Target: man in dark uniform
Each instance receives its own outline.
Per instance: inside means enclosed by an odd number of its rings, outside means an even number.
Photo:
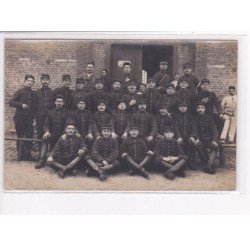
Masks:
[[[72,92],[72,90],[70,88],[71,80],[71,76],[69,75],[63,75],[62,80],[62,82],[63,86],[55,89],[54,92],[55,90],[55,96],[60,95],[63,97],[64,101],[64,108],[69,109],[69,106],[70,96]]]
[[[205,104],[202,102],[197,104],[196,109],[197,113],[195,117],[196,127],[197,125],[197,135],[196,146],[202,165],[203,163],[204,171],[207,173],[211,174],[215,174],[216,170],[214,165],[214,161],[219,147],[218,140],[218,132],[215,124],[213,119],[211,115],[205,112],[206,108]]]
[[[87,152],[87,146],[84,140],[81,136],[77,136],[75,133],[75,128],[73,122],[68,121],[65,131],[67,136],[60,137],[52,151],[49,156],[47,160],[48,165],[57,171],[59,177],[64,178],[66,173],[70,173],[75,176],[80,168],[81,161],[84,156]]]
[[[137,84],[137,80],[135,76],[132,74],[131,73],[131,63],[129,62],[125,62],[123,65],[123,71],[120,81],[121,82],[122,90],[125,93],[123,94],[127,93],[128,89],[127,87],[130,82],[135,82]],[[135,86],[138,87],[137,85]]]
[[[156,103],[158,99],[160,96],[159,92],[155,89],[156,86],[156,82],[154,78],[150,78],[148,81],[147,85],[147,89],[142,95],[145,100],[146,100],[147,108],[147,112],[148,112],[153,115],[156,115],[158,113],[156,109]]]
[[[197,137],[197,131],[196,124],[192,115],[190,111],[190,106],[186,103],[181,101],[178,105],[178,112],[175,113],[174,119],[177,126],[177,128],[179,132],[179,136],[177,137],[177,141],[183,148],[185,153],[188,157],[188,165],[190,169],[195,170],[195,161],[196,151],[195,144]]]
[[[184,177],[185,177],[184,168],[187,158],[184,153],[181,146],[176,141],[174,138],[174,133],[172,129],[167,127],[165,130],[164,135],[164,139],[162,140],[158,140],[155,147],[154,151],[155,157],[155,166],[158,166],[165,171],[165,174],[164,174],[167,179],[173,180],[177,174],[178,175]]]
[[[166,60],[162,60],[159,65],[160,71],[155,74],[153,78],[156,80],[156,89],[157,89],[161,92],[159,93],[164,93],[167,86],[170,84],[171,80],[170,76],[167,74],[168,62]]]
[[[185,63],[183,66],[184,75],[178,80],[178,84],[184,80],[188,82],[189,84],[188,88],[189,90],[192,94],[196,94],[197,90],[197,89],[199,86],[199,79],[192,73],[193,69],[192,65],[189,63]],[[179,89],[179,86],[176,88]]]
[[[64,104],[64,100],[62,96],[58,94],[55,98],[55,106],[56,107],[51,110],[49,110],[44,123],[44,128],[43,143],[42,143],[40,155],[41,155],[40,160],[35,166],[36,170],[45,166],[46,159],[46,155],[48,150],[48,146],[50,145],[50,150],[52,150],[62,134],[63,134],[66,122],[67,119],[69,115],[69,111],[68,110],[63,108]]]
[[[110,94],[104,90],[104,85],[101,79],[99,78],[97,78],[95,84],[95,89],[91,92],[90,97],[90,104],[93,112],[97,110],[97,106],[100,100],[105,100],[106,105],[108,111],[110,108]]]
[[[157,125],[154,116],[146,111],[146,106],[147,108],[146,102],[144,99],[140,99],[138,103],[138,110],[137,112],[132,114],[131,119],[131,126],[134,126],[139,128],[139,133],[140,137],[146,140],[148,147],[148,148],[152,148],[154,139],[155,139],[157,132]]]
[[[175,86],[173,84],[169,84],[166,89],[166,94],[161,95],[156,103],[156,107],[159,111],[159,109],[162,105],[167,106],[167,109],[172,116],[177,110],[177,104],[181,101],[176,97],[175,92]]]
[[[42,74],[41,79],[42,87],[36,91],[36,104],[37,108],[36,113],[37,136],[38,139],[42,139],[44,132],[43,128],[45,119],[47,115],[49,110],[51,110],[54,106],[54,93],[49,86],[50,82],[50,76],[47,74]]]
[[[12,98],[9,103],[10,107],[17,108],[14,116],[14,120],[16,132],[18,138],[33,138],[33,131],[34,131],[33,127],[36,109],[36,95],[32,88],[34,81],[34,76],[29,74],[25,76],[24,82],[25,86],[17,91]],[[32,160],[31,154],[32,144],[31,142],[22,142],[21,154],[20,159],[23,160]],[[17,141],[17,147],[18,149],[21,141]]]
[[[85,173],[90,176],[91,172],[93,172],[98,175],[99,179],[103,181],[107,178],[107,174],[113,171],[118,168],[120,164],[118,160],[119,154],[119,147],[116,139],[113,139],[111,136],[113,129],[110,125],[103,125],[102,130],[102,137],[96,139],[92,149],[91,154],[87,157],[87,161],[90,167],[90,169]]]
[[[121,88],[121,84],[119,80],[115,80],[113,84],[113,90],[111,92],[110,96],[111,106],[111,110],[118,110],[118,106],[121,101],[122,97],[124,93]]]
[[[71,119],[74,121],[75,125],[76,128],[80,135],[85,139],[85,138],[90,141],[93,141],[94,137],[93,138],[92,119],[92,115],[90,111],[88,110],[86,110],[86,104],[87,100],[82,97],[80,97],[77,101],[77,109],[70,113],[69,119]]]
[[[96,77],[94,72],[95,64],[94,62],[90,62],[88,63],[87,64],[86,73],[83,74],[84,81],[86,85],[86,89],[89,91],[95,90],[94,89],[95,85]]]
[[[213,118],[218,130],[218,132],[220,135],[223,128],[223,112],[222,108],[221,103],[218,97],[215,93],[210,91],[210,83],[209,79],[202,79],[201,82],[200,87],[200,91],[195,95],[193,99],[193,104],[194,110],[195,112],[196,105],[201,102],[205,105],[206,109],[206,113],[210,114]],[[216,108],[216,113],[214,112],[214,108]]]
[[[148,150],[147,146],[145,142],[142,138],[139,137],[139,128],[137,127],[131,126],[129,133],[130,136],[122,142],[121,147],[121,156],[124,160],[126,164],[129,168],[129,172],[131,175],[138,174],[144,177],[145,178],[149,178],[149,176],[146,170],[145,169],[150,162],[154,154],[152,151]]]
[[[137,110],[137,104],[139,100],[139,99],[143,98],[139,95],[137,95],[136,87],[136,83],[134,82],[130,82],[128,85],[128,93],[123,95],[121,102],[122,101],[126,103],[128,112],[133,113],[135,113]]]
[[[77,110],[77,102],[79,99],[80,98],[84,98],[86,102],[86,108],[89,109],[90,109],[89,91],[87,90],[87,86],[83,78],[77,78],[76,81],[76,89],[70,94],[69,103],[69,109],[73,111],[73,110]]]

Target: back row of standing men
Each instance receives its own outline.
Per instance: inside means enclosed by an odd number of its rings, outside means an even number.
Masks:
[[[53,149],[48,160],[58,171],[61,177],[69,170],[76,172],[76,167],[83,160],[78,154],[85,155],[85,159],[92,170],[99,175],[100,179],[105,179],[105,172],[118,166],[119,155],[111,157],[110,155],[117,153],[116,146],[120,148],[122,159],[135,170],[146,176],[145,166],[155,157],[156,164],[167,170],[166,177],[173,180],[175,172],[183,175],[183,167],[188,162],[189,169],[195,168],[195,152],[198,151],[205,171],[209,173],[215,173],[213,163],[218,146],[218,131],[221,132],[221,141],[224,142],[229,129],[229,142],[233,142],[236,128],[236,101],[235,88],[231,86],[229,90],[229,95],[223,99],[222,104],[215,93],[210,91],[210,83],[208,79],[199,80],[192,72],[192,66],[188,63],[183,65],[184,74],[180,79],[172,81],[167,73],[168,61],[160,61],[160,71],[154,77],[149,79],[147,85],[139,84],[136,79],[131,73],[131,64],[127,62],[123,66],[123,73],[121,78],[113,82],[111,93],[109,82],[104,74],[99,78],[95,78],[93,74],[94,63],[89,63],[84,78],[76,78],[76,87],[74,91],[69,88],[71,81],[70,75],[63,75],[62,81],[63,86],[54,90],[49,88],[50,76],[46,74],[41,75],[42,87],[34,92],[31,87],[34,83],[33,75],[25,75],[25,87],[17,91],[10,102],[10,106],[17,108],[14,119],[17,136],[22,137],[32,138],[34,125],[36,125],[38,138],[44,140],[40,151],[40,160],[36,165],[36,169],[45,166],[48,148]],[[31,143],[23,143],[23,159],[31,159],[30,151]],[[110,143],[106,140],[110,131]],[[79,144],[79,138],[85,139]],[[133,139],[138,136],[139,142]],[[104,158],[112,157],[108,161]],[[53,156],[59,160],[54,161]],[[214,114],[214,109],[218,110]]]

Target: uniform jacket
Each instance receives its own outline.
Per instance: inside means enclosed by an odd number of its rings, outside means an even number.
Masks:
[[[193,93],[187,89],[188,90],[178,89],[180,90],[176,91],[175,95],[177,99],[178,98],[181,102],[184,102],[188,104],[189,106],[190,109],[191,107],[191,105],[193,101],[195,95],[193,94],[195,93]]]
[[[86,108],[89,109],[90,109],[90,107],[89,92],[85,89],[81,90],[77,89],[78,90],[74,90],[70,95],[69,102],[69,109],[72,110],[72,111],[77,109],[77,102],[79,98],[84,98],[86,101]]]
[[[111,104],[110,107],[111,105],[111,110],[118,110],[118,104],[121,102],[123,94],[125,93],[120,89],[121,90],[113,90],[110,95]]]
[[[211,115],[206,113],[202,115],[198,114],[195,116],[195,120],[197,128],[197,135],[199,140],[204,141],[202,140],[209,141],[217,141],[218,139],[218,133],[217,128]]]
[[[102,89],[103,90],[99,90],[95,89],[97,90],[93,90],[90,95],[90,102],[92,109],[93,110],[97,110],[97,106],[99,101],[101,100],[105,100],[107,108],[110,107],[110,94]]]
[[[170,84],[171,80],[170,76],[168,75],[166,71],[159,70],[161,71],[157,72],[154,76],[155,81],[156,79],[156,87],[159,88],[159,87],[164,89]]]
[[[63,87],[57,88],[53,91],[55,91],[55,98],[58,95],[62,95],[64,99],[64,107],[67,109],[69,109],[69,106],[70,96],[72,92],[73,91],[69,88],[64,86]]]
[[[182,148],[179,144],[175,139],[168,140],[164,138],[165,139],[157,141],[154,151],[155,155],[156,158],[172,156],[176,157],[180,157],[180,158],[184,157],[184,153]]]
[[[104,112],[96,111],[92,117],[93,121],[93,130],[95,137],[100,136],[101,134],[102,126],[108,124],[110,124],[113,129],[114,127],[114,121],[112,115],[108,113],[105,110]]]
[[[128,87],[128,82],[125,82],[126,78],[130,79],[129,80],[129,82],[133,82],[137,83],[137,79],[133,74],[129,73],[125,73],[123,72],[120,79],[122,88],[122,90],[124,94],[128,92],[127,85]]]
[[[86,73],[83,74],[84,81],[86,84],[86,90],[90,91],[94,90],[95,85],[95,81],[96,77],[94,73],[90,74]]]
[[[193,117],[190,112],[180,113],[182,112],[177,112],[174,117],[175,122],[177,126],[181,138],[184,139],[192,137],[197,138],[197,129],[196,124]]]
[[[140,98],[142,98],[140,94],[139,96],[136,92],[132,94],[130,93],[126,93],[128,94],[123,95],[122,100],[123,101],[125,102],[127,106],[127,110],[131,113],[135,113],[136,112],[138,108],[137,109],[138,105],[138,100],[139,102]],[[136,104],[131,106],[130,106],[129,102],[130,104],[131,100],[136,100]]]
[[[151,136],[155,137],[157,133],[157,125],[154,116],[146,111],[139,111],[131,115],[131,126],[137,126],[139,129],[140,134],[139,135],[140,137]]]
[[[55,106],[54,103],[55,99],[54,101],[55,94],[54,96],[54,91],[50,90],[52,89],[48,87],[43,87],[39,89],[35,92],[36,94],[36,109],[37,107],[36,114],[37,116],[41,116],[46,115],[49,110],[50,110]]]
[[[92,133],[92,117],[91,112],[85,109],[86,110],[74,110],[70,115],[70,119],[71,119],[75,122],[76,126],[76,127],[78,131],[84,139],[87,135],[87,134]]]
[[[119,148],[118,144],[116,140],[111,138],[112,137],[106,138],[101,137],[101,138],[96,139],[94,143],[93,148],[91,152],[91,156],[93,157],[93,160],[100,162],[104,160],[108,162],[110,164],[114,161],[119,157]]]
[[[9,103],[10,107],[12,107],[16,108],[16,114],[19,115],[24,115],[29,117],[34,118],[36,110],[36,95],[34,91],[29,87],[25,87],[21,89],[20,89],[15,93],[13,97],[10,101]],[[25,104],[29,107],[27,109],[23,109],[21,104]]]
[[[195,94],[197,92],[197,88],[199,84],[199,80],[196,76],[191,74],[192,75],[184,75],[177,81],[180,82],[182,80],[186,80],[189,84],[188,88],[192,94]]]
[[[69,111],[67,109],[61,108],[54,108],[51,110],[49,110],[47,115],[45,119],[44,126],[44,132],[50,132],[52,138],[53,137],[57,137],[62,135],[65,128],[66,121],[69,115]]]
[[[159,114],[155,116],[155,118],[158,130],[158,134],[160,135],[164,135],[165,129],[167,127],[169,127],[173,129],[175,136],[175,138],[179,138],[180,136],[180,134],[175,122],[172,116],[167,115],[163,115]]]
[[[147,155],[148,150],[146,145],[145,141],[141,138],[136,137],[136,138],[129,137],[123,141],[121,145],[121,154],[126,153],[136,162],[139,163],[144,160]]]
[[[112,115],[113,113],[114,127],[115,133],[120,136],[124,134],[122,133],[128,133],[130,126],[130,120],[131,116],[126,110],[122,111],[118,110],[119,111],[113,111]]]
[[[156,108],[156,103],[158,100],[158,99],[160,96],[159,92],[155,89],[148,89],[144,94],[143,92],[143,97],[146,101],[147,105],[147,111],[152,114],[157,114],[158,112],[158,110]]]
[[[196,108],[196,104],[200,102],[204,103],[206,106],[206,112],[210,114],[212,114],[215,106],[216,108],[218,113],[222,114],[222,108],[221,103],[217,95],[213,92],[208,91],[204,91],[200,90],[194,98],[193,108],[195,109]]]
[[[81,149],[85,150],[85,154],[86,154],[87,148],[87,146],[83,138],[80,135],[79,137],[74,134],[75,135],[70,136],[68,135],[67,134],[65,139],[60,138],[57,142],[51,153],[51,156],[54,158],[61,158],[72,159],[78,156],[78,150]]]

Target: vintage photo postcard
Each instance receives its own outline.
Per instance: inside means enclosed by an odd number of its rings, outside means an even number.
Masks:
[[[115,36],[88,37],[83,34],[77,37],[69,35],[65,38],[33,37],[28,35],[16,37],[6,34],[4,41],[4,170],[3,178],[4,190],[9,191],[17,190],[28,191],[34,190],[65,191],[236,191],[237,99],[238,59],[238,39],[231,39],[188,39],[151,36],[151,38],[141,36],[135,38]]]

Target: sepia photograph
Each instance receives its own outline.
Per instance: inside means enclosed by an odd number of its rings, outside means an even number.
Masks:
[[[120,38],[118,34],[103,38],[74,37],[60,38],[19,38],[8,36],[4,38],[4,187],[6,191],[20,190],[25,191],[150,191],[236,191],[237,100],[238,58],[238,40],[212,39],[178,39],[155,37]]]

